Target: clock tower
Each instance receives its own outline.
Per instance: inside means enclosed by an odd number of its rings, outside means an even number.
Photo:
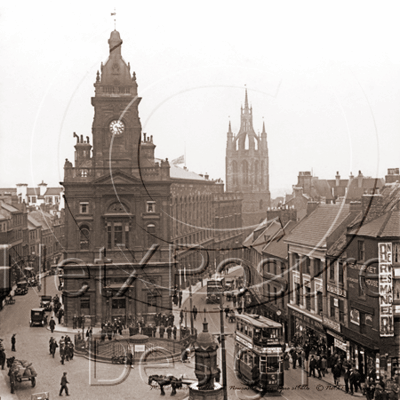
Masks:
[[[93,166],[96,170],[96,176],[102,176],[106,171],[118,169],[126,173],[135,175],[139,167],[138,160],[138,155],[141,137],[141,125],[138,113],[138,106],[141,99],[137,94],[136,73],[130,74],[130,64],[125,62],[121,54],[122,42],[119,31],[113,30],[108,41],[109,47],[109,56],[105,64],[101,63],[101,71],[98,70],[95,85],[95,96],[91,98],[95,111],[92,128],[93,140]]]

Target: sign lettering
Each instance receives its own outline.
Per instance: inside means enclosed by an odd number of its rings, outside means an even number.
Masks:
[[[393,304],[392,268],[392,243],[388,242],[386,243],[378,243],[379,257],[379,305],[380,337],[387,337],[394,336]]]

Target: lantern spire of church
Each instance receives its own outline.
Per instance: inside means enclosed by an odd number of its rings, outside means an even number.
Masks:
[[[247,87],[245,87],[245,110],[248,110],[249,106],[248,108],[248,100]]]

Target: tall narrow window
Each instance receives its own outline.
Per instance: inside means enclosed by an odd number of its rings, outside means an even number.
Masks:
[[[236,185],[238,184],[238,171],[237,164],[234,160],[232,163],[233,180],[233,184]]]
[[[342,284],[344,283],[344,273],[343,264],[344,263],[340,262],[338,264],[339,279],[339,283]]]
[[[116,247],[123,244],[122,235],[123,234],[122,227],[122,223],[118,222],[114,223],[114,247]]]
[[[112,248],[112,225],[111,223],[107,223],[107,248],[110,249]]]
[[[365,259],[365,244],[363,240],[359,240],[361,241],[358,241],[358,260],[360,261],[364,261]]]
[[[87,225],[82,225],[80,228],[80,248],[81,250],[85,250],[89,249],[89,241],[90,233],[89,229]]]
[[[245,150],[249,150],[249,137],[246,133],[244,144],[244,146]]]
[[[154,224],[150,224],[148,225],[147,226],[147,247],[150,248],[152,244],[157,242],[155,233],[156,233]]]
[[[334,262],[331,262],[329,268],[329,279],[333,281],[335,280],[335,267]]]

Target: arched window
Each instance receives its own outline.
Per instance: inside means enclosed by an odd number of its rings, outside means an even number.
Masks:
[[[235,140],[235,148],[237,152],[239,148],[239,141],[237,140]]]
[[[244,146],[245,150],[249,150],[249,137],[246,133],[244,144]]]
[[[258,150],[258,142],[257,137],[255,140],[254,138],[255,146],[255,150]]]
[[[156,232],[156,228],[154,224],[148,224],[146,228],[147,234],[147,244],[146,242],[147,248],[149,248],[153,245],[151,244],[157,243]]]
[[[242,163],[242,174],[243,184],[248,184],[248,163],[245,159]]]
[[[89,249],[90,235],[90,231],[88,226],[87,225],[83,225],[79,227],[80,233],[80,249],[83,250],[87,250]]]

